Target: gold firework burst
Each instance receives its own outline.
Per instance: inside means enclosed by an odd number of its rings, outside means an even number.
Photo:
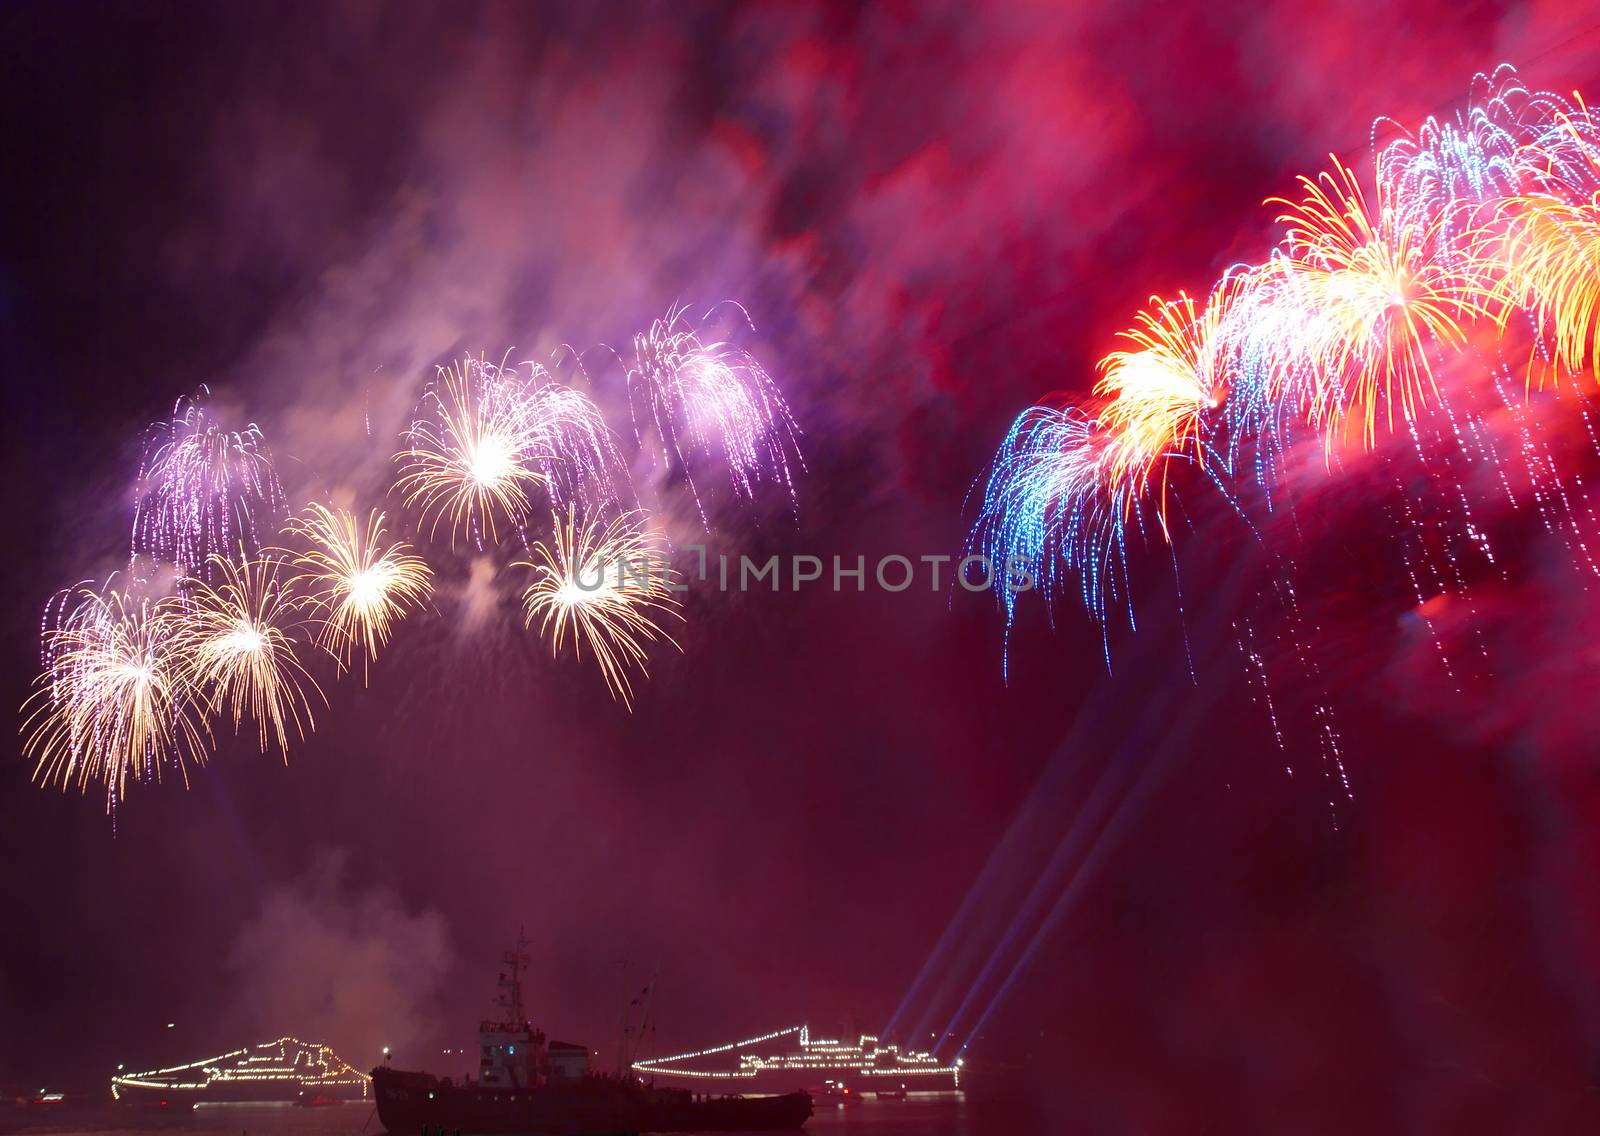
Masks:
[[[571,506],[565,516],[554,514],[551,540],[534,543],[531,561],[517,564],[532,569],[534,575],[523,595],[526,627],[538,623],[540,634],[549,640],[553,654],[559,653],[570,635],[576,655],[581,658],[586,647],[599,666],[611,692],[631,710],[631,669],[648,678],[647,644],[659,639],[678,645],[657,623],[661,616],[682,619],[681,606],[672,587],[672,574],[658,540],[643,527],[641,513],[628,513],[596,526],[582,523]]]
[[[470,356],[457,365],[439,368],[437,379],[425,393],[406,437],[407,447],[396,455],[401,470],[396,485],[408,507],[416,507],[432,539],[441,523],[448,520],[452,543],[458,533],[479,544],[497,541],[500,524],[520,525],[530,509],[530,493],[546,480],[539,468],[540,441],[531,428],[522,405],[526,394],[518,377]]]
[[[427,603],[432,591],[432,570],[404,541],[385,542],[384,514],[374,509],[363,524],[351,511],[330,509],[313,502],[302,517],[293,518],[284,530],[303,539],[309,547],[293,556],[297,574],[287,582],[291,591],[302,590],[321,625],[317,643],[335,658],[342,669],[349,669],[358,646],[362,651],[364,669],[388,641],[395,622]]]
[[[1363,442],[1373,444],[1380,414],[1392,430],[1397,406],[1408,421],[1438,393],[1429,349],[1458,350],[1467,343],[1466,322],[1489,313],[1493,285],[1481,261],[1441,256],[1440,222],[1402,223],[1385,201],[1370,210],[1355,172],[1333,157],[1333,168],[1314,179],[1302,176],[1303,200],[1271,199],[1287,209],[1278,219],[1288,225],[1278,269],[1285,291],[1305,313],[1296,364],[1313,376],[1304,410],[1308,419],[1332,435],[1353,419],[1361,424]]]
[[[296,655],[290,631],[297,621],[299,604],[281,583],[281,559],[268,555],[245,560],[213,555],[209,566],[212,581],[190,580],[191,591],[183,606],[183,631],[180,637],[181,663],[197,688],[207,690],[212,711],[228,710],[237,732],[246,716],[255,721],[262,752],[273,741],[286,758],[290,732],[302,739],[314,726],[307,689],[321,697],[321,690]]]
[[[44,635],[45,666],[24,709],[24,752],[35,760],[35,778],[42,784],[85,789],[90,781],[105,782],[108,813],[125,794],[127,779],[159,780],[166,768],[174,768],[187,786],[188,763],[203,764],[208,756],[209,737],[200,700],[181,662],[182,624],[175,600],[133,598],[110,582],[101,588],[85,584],[60,595],[54,607],[58,618]]]

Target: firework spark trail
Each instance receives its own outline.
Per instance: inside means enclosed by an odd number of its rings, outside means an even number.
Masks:
[[[570,504],[565,515],[553,515],[551,540],[535,542],[530,551],[532,560],[516,564],[534,573],[523,594],[526,627],[539,626],[539,633],[548,639],[553,655],[561,652],[569,637],[580,660],[586,648],[596,661],[611,693],[631,710],[633,691],[630,670],[648,678],[648,644],[659,639],[678,645],[660,626],[661,617],[682,619],[681,606],[673,590],[670,570],[660,542],[643,525],[640,513],[627,513],[600,524],[585,524]]]
[[[386,542],[385,515],[374,509],[363,524],[352,512],[312,503],[302,516],[291,519],[284,532],[300,539],[306,547],[292,556],[297,573],[286,582],[290,593],[302,593],[321,628],[316,642],[338,661],[341,671],[350,669],[357,649],[363,657],[363,674],[390,637],[395,622],[426,604],[432,592],[432,569],[403,541]]]
[[[626,376],[637,438],[643,446],[646,429],[653,431],[667,466],[681,468],[703,521],[707,520],[705,502],[696,481],[695,467],[703,460],[722,460],[735,493],[753,499],[757,485],[766,481],[783,486],[793,502],[795,492],[790,459],[800,466],[796,424],[784,398],[765,368],[748,352],[728,341],[705,341],[683,306],[675,306],[634,339]]]
[[[1414,556],[1412,542],[1402,542],[1400,549],[1402,565],[1410,583],[1416,615],[1427,630],[1445,674],[1457,695],[1461,694],[1460,680],[1447,649],[1428,611],[1431,589],[1425,589],[1418,558]],[[1406,526],[1415,534],[1420,527],[1402,485],[1397,485],[1401,513]]]
[[[85,583],[62,592],[53,603],[43,638],[44,668],[24,709],[24,754],[34,760],[36,781],[85,790],[91,781],[104,782],[108,814],[125,795],[128,779],[157,781],[171,768],[188,784],[188,765],[207,761],[209,737],[202,702],[182,663],[182,621],[176,600],[132,597],[111,581],[100,587]]]
[[[408,507],[415,507],[432,540],[446,521],[453,545],[458,535],[482,550],[485,543],[496,544],[502,526],[520,529],[531,508],[531,494],[547,480],[538,467],[546,457],[533,433],[525,406],[526,384],[516,375],[470,355],[457,365],[442,366],[418,404],[413,422],[405,435],[406,448],[394,456],[400,467],[395,487]]]
[[[1562,476],[1547,442],[1537,433],[1527,401],[1514,392],[1515,383],[1508,365],[1502,360],[1490,371],[1496,392],[1514,424],[1517,448],[1536,513],[1543,529],[1566,547],[1569,558],[1582,561],[1591,574],[1600,575],[1600,566],[1588,546],[1583,529],[1567,495]],[[1518,499],[1515,490],[1507,484],[1507,492],[1514,505]]]
[[[221,425],[209,407],[209,392],[203,388],[195,397],[179,400],[169,421],[152,426],[137,481],[131,550],[137,571],[141,556],[175,567],[178,578],[208,577],[211,554],[258,546],[261,529],[273,530],[285,509],[285,498],[261,430],[253,423],[236,432]]]
[[[212,713],[228,712],[238,733],[246,716],[255,722],[262,752],[272,743],[287,760],[290,732],[302,740],[314,726],[308,692],[322,698],[321,690],[296,655],[291,633],[300,623],[300,604],[282,583],[282,559],[267,555],[247,559],[241,552],[236,559],[213,555],[211,575],[215,583],[197,579],[183,602],[176,664],[195,688],[206,691]]]
[[[1241,655],[1249,665],[1247,677],[1252,688],[1252,700],[1258,699],[1253,689],[1258,685],[1260,690],[1259,700],[1263,706],[1278,750],[1285,760],[1284,770],[1287,776],[1294,777],[1294,772],[1282,727],[1280,723],[1271,691],[1265,658],[1261,650],[1255,645],[1252,625],[1246,620],[1233,622],[1237,646]]]
[[[1325,780],[1338,782],[1338,788],[1345,800],[1353,800],[1354,794],[1344,760],[1342,740],[1336,724],[1325,681],[1318,665],[1308,646],[1310,639],[1319,629],[1307,620],[1301,608],[1297,591],[1285,565],[1280,563],[1274,586],[1284,611],[1288,637],[1300,668],[1304,688],[1313,692],[1312,711],[1316,727],[1315,734]],[[1339,802],[1331,795],[1327,801],[1330,823],[1336,831],[1339,827]]]
[[[1459,414],[1449,396],[1441,396],[1440,407],[1446,419],[1454,449],[1468,468],[1486,460],[1498,464],[1498,460],[1492,448],[1486,446],[1487,438],[1480,418],[1470,410]],[[1489,565],[1499,567],[1492,541],[1487,531],[1478,521],[1464,478],[1453,478],[1452,482],[1454,503],[1458,505],[1463,519],[1462,530],[1466,539]],[[1468,403],[1475,402],[1475,391],[1469,387],[1466,392]],[[1496,475],[1504,477],[1497,468]]]
[[[1439,406],[1442,417],[1433,419],[1434,447],[1445,472],[1442,483],[1450,488],[1438,496],[1439,511],[1434,520],[1434,529],[1449,566],[1450,590],[1462,598],[1469,616],[1470,631],[1482,666],[1481,674],[1490,674],[1493,666],[1490,649],[1480,620],[1469,569],[1492,570],[1503,577],[1503,569],[1496,559],[1491,538],[1479,523],[1465,481],[1475,459],[1449,393],[1442,391]],[[1420,462],[1426,458],[1414,422],[1411,429]],[[1455,471],[1458,459],[1467,469],[1459,474]]]

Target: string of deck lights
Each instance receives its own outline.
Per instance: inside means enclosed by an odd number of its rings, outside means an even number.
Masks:
[[[111,1084],[113,1099],[120,1100],[123,1091],[132,1087],[165,1091],[184,1090],[202,1091],[217,1083],[259,1083],[292,1079],[305,1086],[360,1087],[364,1098],[368,1095],[369,1079],[340,1058],[325,1044],[304,1042],[290,1036],[240,1048],[220,1055],[165,1068],[113,1077]],[[198,1070],[203,1079],[178,1081],[155,1079]],[[255,1066],[245,1069],[223,1067],[226,1061]]]
[[[844,1067],[856,1076],[950,1076],[959,1089],[962,1058],[946,1065],[931,1053],[916,1050],[902,1052],[898,1045],[885,1045],[877,1035],[863,1034],[855,1044],[838,1039],[811,1039],[808,1025],[800,1025],[761,1036],[633,1064],[635,1072],[657,1075],[732,1080],[754,1078],[764,1072],[791,1070],[823,1070]],[[801,1049],[800,1054],[740,1055],[738,1068],[717,1070],[675,1068],[678,1063],[755,1046],[795,1034]],[[886,1067],[879,1063],[893,1061]]]

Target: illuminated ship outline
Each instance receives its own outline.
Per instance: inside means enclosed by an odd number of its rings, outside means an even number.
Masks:
[[[900,1049],[897,1045],[884,1043],[876,1034],[861,1034],[854,1044],[838,1039],[813,1039],[806,1023],[753,1038],[694,1051],[632,1063],[632,1069],[638,1074],[699,1079],[746,1080],[802,1072],[813,1078],[845,1076],[871,1078],[948,1078],[952,1087],[959,1090],[963,1062],[961,1057],[946,1065],[930,1052]],[[769,1055],[740,1054],[738,1068],[688,1068],[678,1064],[761,1045],[796,1034],[801,1052]],[[915,1080],[906,1086],[915,1090]]]
[[[110,1082],[114,1100],[128,1096],[170,1095],[185,1099],[210,1098],[237,1100],[260,1099],[287,1099],[283,1091],[291,1086],[297,1091],[359,1088],[362,1100],[368,1096],[370,1079],[333,1053],[329,1046],[288,1037],[247,1046],[213,1057],[148,1072],[117,1075]],[[259,1090],[266,1095],[255,1097],[250,1095]]]

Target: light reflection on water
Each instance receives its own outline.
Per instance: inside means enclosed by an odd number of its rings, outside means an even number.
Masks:
[[[25,1119],[0,1113],[0,1133],[34,1136],[281,1136],[381,1136],[383,1131],[369,1103],[353,1102],[339,1106],[305,1110],[291,1105],[206,1105],[187,1113],[132,1115],[117,1108]],[[965,1101],[946,1098],[933,1100],[890,1101],[864,1100],[845,1108],[821,1102],[804,1131],[819,1136],[981,1136]],[[396,1136],[417,1136],[407,1132]]]

